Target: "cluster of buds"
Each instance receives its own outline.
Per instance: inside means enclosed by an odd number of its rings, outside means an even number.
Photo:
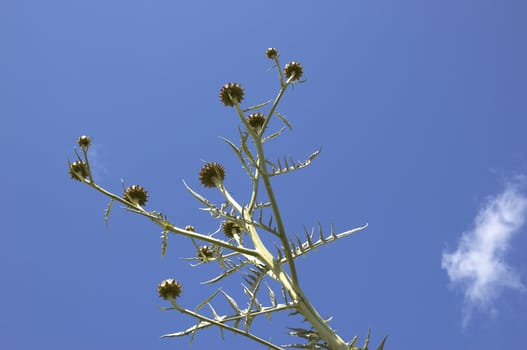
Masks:
[[[207,262],[213,260],[215,256],[215,251],[212,247],[208,246],[204,245],[206,246],[201,246],[198,248],[197,255],[198,259],[202,262]]]
[[[69,169],[68,171],[72,179],[78,181],[83,181],[90,177],[90,171],[89,167],[87,163],[79,159],[79,160],[69,164]],[[87,151],[91,144],[91,138],[85,135],[82,135],[77,139],[77,143],[85,155]]]
[[[89,177],[89,172],[88,165],[84,162],[79,160],[74,162],[69,165],[69,173],[72,179],[78,181],[83,181]]]

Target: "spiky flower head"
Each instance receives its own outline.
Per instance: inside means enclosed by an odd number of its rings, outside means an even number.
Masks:
[[[83,135],[79,137],[77,141],[78,145],[82,148],[88,148],[91,144],[91,138],[85,135]]]
[[[89,172],[87,164],[81,161],[75,161],[69,165],[69,173],[72,179],[78,181],[82,181],[89,177]]]
[[[195,230],[194,226],[190,225],[186,225],[184,229],[188,231],[195,232]]]
[[[146,190],[141,186],[137,185],[133,185],[129,187],[124,191],[124,193],[123,198],[130,201],[135,204],[138,205],[142,206],[147,202],[148,198],[148,194]]]
[[[242,231],[240,227],[234,223],[232,222],[226,221],[222,223],[222,230],[224,233],[228,238],[233,238],[235,234],[241,234]]]
[[[243,99],[244,95],[244,91],[240,84],[234,83],[227,83],[221,88],[219,96],[222,103],[226,106],[234,106],[235,103],[240,103]]]
[[[180,296],[181,292],[182,292],[182,288],[181,284],[177,281],[173,279],[167,279],[158,284],[157,289],[158,293],[160,297],[166,300],[175,299]]]
[[[225,177],[225,169],[221,164],[217,163],[206,163],[200,171],[199,175],[199,179],[202,184],[206,187],[216,187],[220,183],[222,183]]]
[[[278,50],[275,48],[269,48],[266,50],[266,54],[267,58],[272,59],[274,59],[278,57]]]
[[[251,127],[257,131],[261,129],[264,124],[266,119],[264,115],[261,113],[252,113],[254,114],[250,114],[247,118],[247,121]]]
[[[214,258],[215,253],[213,248],[209,246],[201,246],[198,248],[197,257],[198,257],[200,261],[205,262],[209,261]]]
[[[300,63],[293,61],[286,65],[284,71],[285,75],[288,79],[292,77],[292,81],[294,81],[299,80],[303,73],[303,68]]]

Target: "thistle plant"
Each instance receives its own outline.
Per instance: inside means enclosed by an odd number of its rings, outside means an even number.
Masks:
[[[241,165],[251,185],[251,192],[243,201],[235,198],[228,189],[225,182],[228,173],[222,164],[214,162],[204,164],[198,174],[199,181],[204,187],[214,189],[223,197],[223,203],[214,203],[184,182],[186,189],[218,223],[219,230],[212,232],[200,232],[193,226],[180,227],[170,221],[167,216],[158,211],[145,209],[148,199],[148,192],[143,186],[135,185],[124,188],[121,196],[99,185],[93,177],[89,160],[90,136],[81,136],[77,141],[76,160],[69,163],[69,173],[72,179],[83,183],[111,199],[104,215],[107,222],[113,203],[118,202],[127,210],[147,218],[162,228],[162,256],[166,254],[169,235],[180,235],[192,241],[196,250],[192,257],[187,258],[194,268],[206,264],[217,264],[222,272],[202,283],[216,285],[235,275],[241,275],[243,279],[241,286],[245,300],[237,300],[220,287],[193,309],[182,305],[176,300],[185,291],[180,282],[172,277],[163,281],[157,286],[158,295],[170,304],[162,310],[174,310],[195,319],[195,323],[188,328],[162,336],[167,338],[189,336],[193,339],[200,331],[212,327],[242,335],[271,349],[299,348],[304,349],[329,349],[333,350],[368,349],[369,341],[369,332],[362,347],[356,344],[358,337],[346,341],[331,328],[329,321],[321,316],[305,294],[300,284],[296,264],[297,258],[366,228],[367,224],[337,234],[332,225],[328,234],[324,233],[321,224],[311,230],[304,229],[303,237],[287,232],[272,184],[272,177],[285,175],[306,167],[321,153],[319,149],[302,161],[295,161],[285,158],[274,161],[266,156],[265,145],[280,137],[291,125],[288,119],[276,110],[288,88],[303,81],[303,66],[297,62],[290,62],[282,68],[277,49],[271,48],[266,51],[266,55],[273,63],[278,73],[279,89],[274,99],[251,107],[242,107],[245,91],[241,84],[230,82],[221,87],[219,94],[220,103],[233,109],[239,121],[237,142],[222,138]],[[251,326],[254,319],[282,312],[288,313],[292,322],[300,322],[305,327],[293,326],[288,328],[289,334],[299,339],[288,345],[279,345],[254,332]],[[225,303],[233,312],[219,315],[214,306],[219,303]],[[284,126],[276,130],[271,130],[270,123],[274,118]],[[383,350],[386,337],[384,337],[376,349]],[[268,303],[259,302],[264,296]]]

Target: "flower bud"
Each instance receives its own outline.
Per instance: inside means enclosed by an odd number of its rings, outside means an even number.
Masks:
[[[226,106],[234,106],[235,103],[239,103],[243,100],[244,94],[244,90],[239,84],[235,83],[228,83],[221,88],[219,96],[222,103]]]
[[[239,226],[232,222],[231,222],[226,221],[222,223],[222,230],[224,233],[228,238],[233,238],[235,234],[239,234],[238,235],[242,233],[242,229]]]
[[[91,144],[91,138],[85,135],[83,135],[79,137],[77,141],[78,145],[82,148],[88,148]]]
[[[275,48],[269,48],[266,50],[266,54],[267,58],[272,59],[274,59],[278,57],[278,50]]]
[[[260,131],[266,120],[264,115],[260,113],[253,113],[248,116],[247,119],[248,124],[256,131]]]
[[[173,279],[168,279],[163,281],[157,286],[157,290],[160,297],[166,300],[175,299],[180,296],[181,292],[182,292],[182,288],[181,284],[177,281]]]
[[[75,161],[69,165],[69,173],[72,179],[78,181],[82,181],[89,177],[89,172],[87,164],[81,161]]]
[[[209,246],[202,246],[198,248],[197,256],[201,262],[205,262],[209,261],[214,258],[215,253],[213,248],[212,248]]]
[[[300,79],[300,78],[303,74],[303,69],[299,62],[292,61],[285,66],[284,73],[287,78],[291,78],[292,76],[292,81],[295,81]]]
[[[221,164],[217,163],[206,163],[202,168],[199,174],[199,179],[202,184],[206,187],[216,187],[218,183],[222,183],[225,177],[225,172],[224,168]]]
[[[137,205],[143,206],[147,201],[148,199],[148,194],[146,190],[141,186],[137,185],[134,185],[127,188],[124,193],[123,198]]]

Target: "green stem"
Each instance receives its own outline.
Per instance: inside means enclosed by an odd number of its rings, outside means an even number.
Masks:
[[[269,121],[286,90],[291,80],[290,78],[282,86],[272,105],[263,127],[262,128],[262,133],[256,134],[254,130],[248,124],[245,118],[244,113],[237,102],[235,101],[234,106],[241,120],[245,125],[254,141],[258,157],[257,159],[259,167],[255,170],[258,171],[263,182],[272,208],[273,214],[277,224],[280,240],[284,249],[284,253],[287,259],[294,285],[299,284],[296,268],[291,251],[290,245],[288,241],[285,229],[276,198],[274,194],[267,169],[265,165],[265,156],[260,135],[262,135]],[[263,161],[263,165],[259,163]]]
[[[83,182],[93,188],[110,198],[121,203],[135,212],[150,219],[167,231],[203,241],[229,249],[236,251],[240,253],[254,257],[258,259],[262,258],[260,254],[257,250],[250,249],[240,246],[236,246],[229,243],[210,236],[191,231],[186,230],[173,225],[167,221],[151,214],[145,210],[139,205],[135,205],[92,182],[85,180]]]
[[[197,313],[187,309],[181,307],[176,303],[174,299],[169,299],[171,305],[181,313],[189,315],[198,319],[204,322],[208,322],[209,323],[228,330],[235,333],[240,334],[262,344],[267,346],[272,349],[281,350],[282,348],[274,344],[256,336],[252,334],[241,330],[223,323],[207,317],[201,315]]]

